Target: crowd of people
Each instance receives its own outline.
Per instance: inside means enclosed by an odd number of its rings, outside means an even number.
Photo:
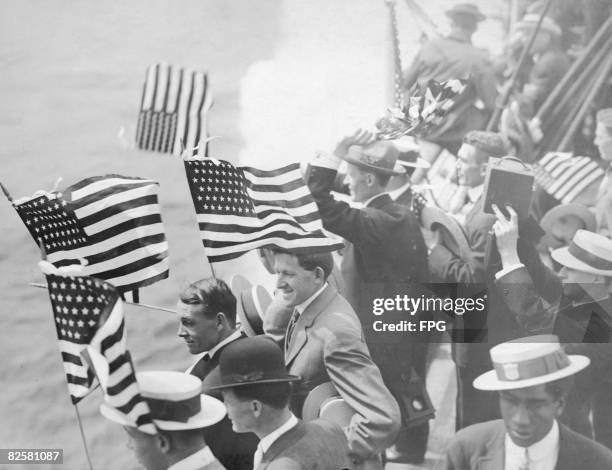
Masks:
[[[341,139],[333,151],[316,153],[303,177],[315,201],[325,230],[346,243],[341,253],[289,251],[270,246],[260,250],[262,263],[276,278],[276,289],[271,295],[249,283],[227,282],[213,277],[192,282],[178,298],[178,335],[197,359],[184,373],[164,371],[137,374],[141,393],[149,402],[159,435],[146,435],[103,406],[102,415],[124,426],[137,456],[147,469],[382,469],[387,461],[424,467],[433,410],[427,391],[427,368],[440,342],[451,341],[457,388],[455,411],[457,434],[447,443],[446,468],[456,470],[611,469],[612,465],[612,238],[612,182],[612,107],[606,106],[611,90],[603,88],[600,102],[594,102],[596,160],[604,173],[591,200],[556,201],[543,213],[522,213],[513,202],[528,199],[533,207],[544,188],[519,196],[492,177],[492,165],[511,155],[528,174],[537,158],[533,145],[538,123],[532,119],[571,66],[560,16],[541,16],[542,2],[532,2],[516,29],[522,43],[532,42],[530,63],[522,73],[496,131],[485,129],[503,91],[504,70],[470,41],[484,15],[472,4],[458,4],[446,13],[451,21],[450,35],[426,41],[403,76],[407,94],[416,84],[470,77],[474,86],[471,98],[452,110],[440,125],[419,140],[380,140],[375,133],[361,130]],[[380,335],[373,310],[376,300],[398,297],[474,298],[486,295],[485,312],[460,315],[423,310],[409,315],[395,303],[383,313],[385,324],[443,319],[449,330],[442,336],[427,329]],[[517,134],[513,115],[533,127]],[[439,177],[442,158],[452,158],[451,170]],[[432,210],[439,215],[434,225],[423,222]],[[501,165],[501,180],[514,172]],[[347,192],[352,201],[337,196]]]

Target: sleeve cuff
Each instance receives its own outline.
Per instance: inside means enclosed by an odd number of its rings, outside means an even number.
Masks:
[[[514,264],[507,267],[499,271],[495,274],[495,279],[498,280],[509,273],[517,269],[524,267],[524,264],[520,263],[516,264]]]
[[[314,157],[310,163],[314,166],[326,168],[333,170],[338,170],[339,167],[342,161],[343,160],[334,155],[326,152],[321,151],[317,151]]]

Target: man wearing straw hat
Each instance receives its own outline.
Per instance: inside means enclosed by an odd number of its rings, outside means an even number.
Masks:
[[[301,377],[288,374],[284,364],[282,351],[270,337],[256,336],[241,339],[226,346],[220,356],[219,368],[215,373],[215,384],[211,390],[221,391],[233,428],[237,432],[254,432],[260,440],[254,458],[254,470],[284,470],[349,469],[353,468],[346,439],[340,427],[329,421],[317,420],[306,423],[296,418],[288,406],[291,393],[291,382],[299,381]]]
[[[460,431],[452,440],[447,451],[446,470],[574,470],[578,469],[603,470],[612,468],[612,451],[603,446],[572,431],[558,422],[566,403],[566,396],[571,385],[571,376],[586,368],[590,362],[587,357],[580,355],[566,355],[555,335],[539,335],[514,340],[494,346],[490,352],[494,369],[486,372],[474,380],[474,387],[488,392],[497,390],[502,419],[476,424]]]
[[[149,435],[138,430],[134,424],[129,422],[124,414],[105,404],[100,407],[101,414],[108,419],[122,425],[128,435],[129,447],[133,449],[139,462],[148,470],[223,470],[224,468],[214,456],[202,438],[202,428],[215,424],[225,416],[225,408],[219,400],[201,393],[201,382],[195,377],[172,371],[147,371],[136,373],[136,379],[142,396],[148,403],[154,423],[158,431],[157,435]]]
[[[178,336],[183,339],[191,354],[198,355],[197,360],[186,372],[203,381],[203,389],[206,389],[210,374],[218,365],[219,355],[223,348],[232,342],[244,336],[241,330],[236,327],[237,300],[231,290],[224,281],[214,278],[207,278],[192,283],[181,291],[177,307],[179,327]],[[253,457],[257,443],[256,437],[251,434],[237,434],[232,431],[230,421],[226,417],[218,423],[203,430],[204,436],[213,453],[226,468],[234,470],[252,470]]]

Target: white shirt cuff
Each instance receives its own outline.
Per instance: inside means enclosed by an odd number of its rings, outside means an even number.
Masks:
[[[321,151],[317,151],[314,157],[310,163],[314,166],[326,168],[334,170],[338,170],[339,167],[342,161],[343,160],[334,155],[326,152]]]
[[[514,264],[502,269],[495,274],[495,279],[498,280],[502,277],[511,272],[517,269],[524,267],[524,264],[520,263],[516,264]]]

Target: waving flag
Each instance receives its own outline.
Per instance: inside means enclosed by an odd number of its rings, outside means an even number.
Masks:
[[[188,181],[197,216],[200,232],[210,263],[236,258],[250,250],[269,245],[301,252],[331,251],[340,248],[344,245],[329,238],[322,232],[322,225],[316,205],[302,178],[298,162],[276,170],[265,171],[247,167],[234,167],[230,163],[210,158],[199,160],[188,160],[184,162]]]
[[[151,284],[168,276],[168,248],[157,195],[158,183],[151,180],[111,175],[85,179],[59,193],[47,193],[13,204],[36,242],[44,245],[49,261],[58,267],[80,263],[83,258],[86,264],[84,274],[108,280],[123,292]]]
[[[96,384],[94,373],[98,378],[105,393],[105,401],[127,417],[144,432],[156,433],[147,403],[140,396],[130,355],[126,348],[126,343],[122,304],[117,291],[112,285],[94,278],[82,276],[69,276],[49,273],[57,270],[48,263],[41,266],[46,274],[58,339],[70,395],[74,405],[92,391]],[[94,371],[83,356],[86,349]]]
[[[183,148],[194,149],[193,155],[206,156],[207,113],[212,104],[212,95],[209,89],[208,79],[205,73],[161,63],[150,66],[147,70],[141,101],[136,133],[136,146],[141,149],[171,154],[181,156]]]

